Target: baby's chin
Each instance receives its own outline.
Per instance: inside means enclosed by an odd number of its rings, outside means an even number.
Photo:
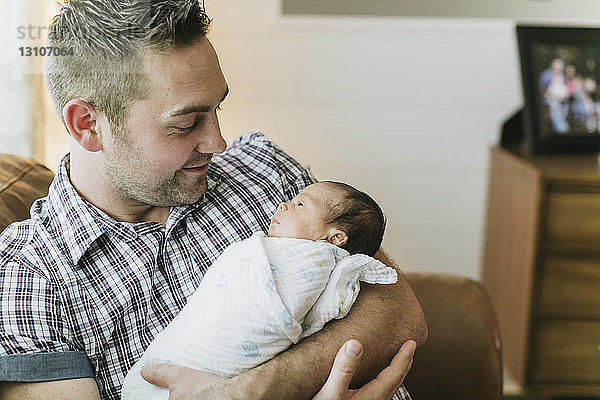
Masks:
[[[275,223],[271,223],[267,235],[268,237],[283,238],[302,238],[299,236],[294,235],[290,232],[286,231],[286,230],[281,228],[280,224]]]
[[[277,230],[274,225],[276,224],[272,223],[271,223],[268,230],[267,236],[272,237],[278,237],[276,230],[277,232]]]
[[[295,236],[290,235],[290,233],[288,229],[287,229],[278,222],[276,221],[272,221],[269,227],[267,235],[269,237],[287,238],[292,238]]]

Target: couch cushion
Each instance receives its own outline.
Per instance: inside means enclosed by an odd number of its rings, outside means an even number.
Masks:
[[[496,316],[489,295],[480,283],[465,277],[430,273],[420,273],[412,272],[405,275],[421,304],[428,324],[429,336],[425,344],[417,350],[412,368],[405,381],[405,385],[414,399],[423,400],[500,400],[502,396],[502,363],[500,334]]]
[[[0,231],[13,222],[23,220],[30,217],[29,211],[32,204],[36,199],[47,195],[49,186],[53,178],[53,174],[51,170],[42,164],[33,160],[7,154],[0,154]]]

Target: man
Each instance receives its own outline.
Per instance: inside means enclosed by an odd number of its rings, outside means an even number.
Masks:
[[[270,215],[279,203],[288,200],[315,180],[308,171],[259,133],[247,134],[227,147],[219,129],[217,110],[229,91],[207,33],[210,21],[196,0],[123,1],[119,0],[72,0],[50,26],[48,39],[51,46],[73,50],[73,56],[47,56],[44,75],[53,100],[70,136],[70,154],[63,159],[47,198],[34,203],[31,220],[12,225],[3,232],[0,244],[0,381],[32,382],[2,385],[5,398],[118,399],[123,377],[153,338],[179,312],[200,281],[205,270],[227,245],[267,228]],[[258,368],[228,380],[195,380],[194,398],[296,399],[311,398],[325,382],[337,349],[349,338],[357,338],[366,348],[353,383],[362,385],[384,368],[403,342],[412,338],[421,344],[427,333],[422,310],[403,277],[392,288],[365,287],[349,315]],[[171,392],[184,393],[177,382],[169,387]],[[191,370],[182,374],[197,377]]]

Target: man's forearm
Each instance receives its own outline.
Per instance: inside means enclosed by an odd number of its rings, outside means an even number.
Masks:
[[[98,389],[95,381],[91,378],[81,378],[77,379],[70,379],[66,380],[32,383],[4,382],[0,382],[0,399],[5,400],[24,400],[22,399],[33,400],[53,399],[60,400],[89,400],[100,399]]]
[[[364,355],[359,369],[353,381],[353,385],[359,385],[373,378],[387,365],[403,342],[411,338],[421,345],[427,336],[427,330],[421,307],[404,277],[399,273],[398,283],[391,285],[362,285],[361,292],[350,312],[344,319],[333,321],[327,324],[324,329],[266,363],[233,379],[232,384],[238,383],[246,389],[246,398],[279,399],[310,399],[325,382],[336,354],[341,345],[350,338],[358,339],[364,345]],[[379,252],[377,256],[383,262],[391,266],[390,260]]]
[[[395,269],[398,274],[398,281],[394,287],[395,294],[392,294],[395,302],[394,307],[400,309],[399,312],[400,319],[396,319],[396,333],[401,336],[401,344],[408,340],[412,339],[416,341],[418,346],[421,346],[426,340],[428,336],[428,330],[424,314],[421,306],[412,289],[396,264],[381,248],[375,255],[375,258],[390,267]]]

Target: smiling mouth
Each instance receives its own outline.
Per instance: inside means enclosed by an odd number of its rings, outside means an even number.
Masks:
[[[190,167],[182,168],[183,171],[196,174],[201,174],[206,173],[208,169],[209,163],[206,163],[206,164],[199,166],[194,167]]]

